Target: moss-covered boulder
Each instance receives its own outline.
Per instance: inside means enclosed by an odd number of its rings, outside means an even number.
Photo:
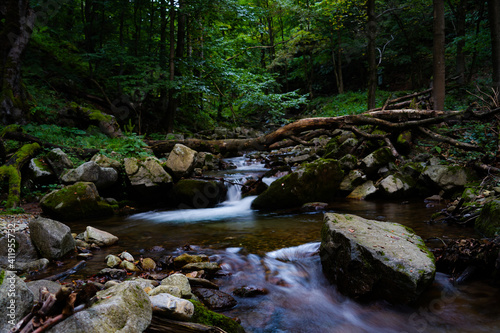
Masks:
[[[131,194],[140,200],[149,202],[163,200],[167,191],[171,188],[174,179],[167,173],[158,159],[154,157],[149,157],[144,159],[132,158],[124,158],[124,166],[125,172],[131,187]]]
[[[59,190],[53,191],[48,194],[41,199],[40,205],[44,213],[50,217],[59,220],[67,221],[72,220],[79,220],[91,218],[104,217],[108,217],[114,215],[113,207],[101,198],[94,183],[88,182],[79,182]]]
[[[314,162],[305,164],[292,173],[280,178],[272,183],[267,190],[260,194],[252,203],[252,207],[258,209],[277,209],[299,207],[308,202],[312,202],[316,201],[327,202],[333,201],[338,193],[340,184],[344,176],[344,173],[339,162],[332,159],[320,159]]]
[[[369,180],[356,187],[347,197],[348,199],[363,200],[367,199],[376,195],[378,189],[375,185],[372,180]]]
[[[194,179],[182,179],[173,186],[171,194],[171,200],[174,205],[177,205],[181,208],[203,208],[212,207],[224,200],[227,192],[227,189],[220,182],[214,181],[209,181]]]
[[[367,300],[381,298],[393,303],[410,303],[416,300],[423,291],[433,282],[436,270],[434,257],[421,238],[410,229],[402,225],[395,223],[367,220],[354,215],[345,214],[327,213],[324,220],[324,224],[321,234],[320,256],[324,274],[331,282],[336,284],[340,292],[359,300]]]
[[[475,223],[475,227],[479,232],[483,234],[487,237],[494,237],[500,235],[500,200],[492,200],[484,205],[478,218]]]
[[[220,328],[228,333],[244,333],[245,331],[241,325],[233,319],[223,315],[210,310],[204,306],[201,302],[193,300],[189,300],[194,304],[194,313],[190,321],[209,326],[214,326]]]
[[[394,161],[395,158],[391,151],[389,147],[383,147],[376,150],[362,159],[361,164],[366,174],[371,174],[376,172],[380,168]]]
[[[382,195],[386,197],[393,198],[402,198],[410,196],[413,192],[415,184],[415,181],[411,178],[404,175],[400,173],[395,173],[388,176],[383,179],[378,183],[378,187]]]
[[[477,176],[474,171],[459,165],[430,165],[424,169],[419,178],[419,179],[424,185],[437,191],[443,190],[448,194],[452,194],[458,191],[462,191],[465,185],[477,179]]]

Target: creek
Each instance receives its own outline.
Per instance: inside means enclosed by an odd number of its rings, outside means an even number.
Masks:
[[[227,274],[216,279],[222,290],[229,293],[244,286],[266,290],[267,294],[249,298],[236,297],[239,305],[223,314],[239,318],[246,332],[491,332],[500,330],[500,290],[486,283],[478,281],[455,287],[447,275],[438,272],[433,286],[423,294],[418,303],[411,306],[394,306],[382,301],[361,304],[343,296],[325,278],[322,273],[318,250],[324,212],[293,213],[289,212],[264,213],[252,210],[250,206],[254,197],[240,198],[239,187],[229,187],[227,201],[214,208],[142,212],[128,217],[67,223],[74,232],[82,232],[88,224],[119,236],[119,242],[114,246],[100,250],[74,278],[92,275],[105,267],[105,256],[126,250],[136,257],[153,255],[158,249],[177,256],[190,246],[194,253],[205,253],[220,264]],[[354,214],[374,220],[397,222],[410,227],[425,240],[476,236],[472,229],[427,222],[432,214],[444,207],[438,204],[427,204],[421,198],[407,202],[356,201],[338,200],[327,211]],[[250,162],[243,157],[228,160],[236,165],[236,169],[223,171],[222,177],[233,182],[240,182],[249,177],[257,177],[267,171],[262,164]]]

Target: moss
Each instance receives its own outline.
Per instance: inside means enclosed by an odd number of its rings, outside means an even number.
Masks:
[[[232,319],[228,317],[218,313],[212,311],[206,308],[203,304],[198,301],[192,300],[188,300],[194,304],[194,313],[192,319],[193,322],[210,326],[215,326],[220,328],[229,333],[243,333],[244,330],[239,323]]]
[[[494,200],[484,205],[478,218],[475,223],[476,229],[483,234],[488,237],[493,237],[500,234],[500,200]]]
[[[3,137],[6,133],[13,132],[23,132],[23,130],[21,126],[16,124],[10,124],[12,125],[7,125],[0,133],[0,137]]]
[[[0,287],[3,283],[3,281],[5,277],[6,271],[2,269],[0,273]]]

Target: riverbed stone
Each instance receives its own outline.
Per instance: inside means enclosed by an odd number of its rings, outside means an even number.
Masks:
[[[171,194],[171,203],[178,206],[183,209],[198,208],[205,208],[212,207],[221,202],[224,201],[227,191],[224,185],[219,182],[195,179],[182,179],[173,186]]]
[[[78,182],[72,185],[67,186],[62,189],[51,192],[43,197],[40,202],[40,206],[45,214],[52,218],[64,221],[73,220],[79,220],[98,217],[100,218],[112,216],[114,213],[113,207],[100,197],[97,189],[94,183],[90,182]]]
[[[158,159],[154,157],[148,157],[144,159],[132,158],[124,158],[124,166],[125,172],[130,184],[132,192],[138,200],[145,201],[160,201],[165,197],[165,193],[171,188],[173,181],[172,176],[168,173],[167,173]]]
[[[115,236],[108,232],[95,228],[91,226],[87,226],[85,231],[83,235],[84,239],[87,243],[93,243],[97,245],[98,246],[108,246],[112,245],[118,241],[118,237]]]
[[[68,226],[60,222],[46,218],[39,217],[29,222],[29,225],[31,240],[42,257],[49,259],[58,259],[69,253],[74,252],[76,247],[75,241]]]
[[[118,172],[114,168],[106,167],[100,167],[97,163],[93,161],[88,162],[84,163],[76,168],[68,170],[61,175],[61,180],[65,183],[69,184],[79,182],[93,182],[96,186],[98,190],[105,189],[110,187],[116,183],[118,179]]]
[[[217,311],[227,310],[237,305],[237,301],[229,294],[219,290],[208,288],[197,287],[193,288],[193,292],[208,308],[212,310]]]
[[[428,186],[438,191],[442,190],[449,194],[454,192],[463,190],[464,186],[477,178],[476,174],[471,170],[459,165],[431,165],[426,167],[420,175],[419,180]]]
[[[378,169],[387,164],[394,161],[395,158],[391,151],[389,147],[383,147],[376,150],[361,160],[361,164],[366,174],[372,174],[379,170]]]
[[[153,289],[147,294],[150,296],[154,296],[163,293],[167,293],[176,297],[177,297],[181,298],[182,296],[181,292],[179,288],[180,287],[169,285],[159,285]]]
[[[97,292],[98,301],[89,308],[74,314],[47,331],[49,333],[79,333],[83,332],[104,333],[111,332],[132,333],[143,332],[150,324],[152,317],[152,312],[151,301],[140,285],[132,281],[126,281],[108,289]]]
[[[207,262],[209,261],[209,257],[207,255],[201,254],[194,254],[192,255],[187,253],[183,253],[173,259],[174,265],[179,268],[185,265],[190,263]]]
[[[196,263],[191,263],[187,264],[182,267],[182,271],[204,271],[209,274],[213,274],[220,270],[220,266],[218,263],[214,262],[194,262]]]
[[[252,208],[263,209],[278,209],[296,207],[301,207],[304,203],[317,201],[326,202],[333,201],[338,192],[339,187],[344,175],[339,162],[332,159],[320,159],[310,163],[304,164],[292,173],[280,178],[272,183],[269,188],[259,195],[252,203]]]
[[[494,237],[500,235],[500,200],[492,200],[484,205],[479,216],[475,222],[475,228],[481,233],[487,237]]]
[[[410,229],[400,224],[370,220],[348,214],[326,213],[324,219],[324,223],[321,234],[320,256],[324,274],[330,282],[336,284],[339,291],[355,299],[364,300],[381,298],[393,303],[410,303],[416,300],[423,291],[433,282],[436,270],[434,257],[421,238]]]
[[[349,193],[351,192],[357,187],[363,184],[366,180],[366,175],[360,170],[351,170],[343,179],[340,185],[339,190],[345,193]]]
[[[188,176],[193,170],[195,165],[196,151],[184,145],[180,144],[176,144],[170,153],[166,163],[166,166],[174,176],[178,179],[182,177]]]
[[[106,259],[105,257],[107,267],[113,268],[117,267],[121,264],[122,260],[118,257],[110,254],[111,255],[106,256]]]
[[[179,288],[182,298],[191,298],[192,296],[191,287],[188,278],[184,275],[179,273],[175,273],[167,277],[161,281],[161,285],[175,287]]]
[[[377,193],[377,189],[375,185],[372,180],[367,181],[361,185],[357,186],[347,197],[348,199],[363,200],[364,200],[376,194]]]
[[[46,160],[51,167],[58,176],[62,174],[64,170],[73,168],[74,165],[66,153],[59,148],[56,148],[51,150],[51,151],[47,153]]]
[[[172,295],[168,293],[160,293],[150,297],[151,302],[153,311],[163,317],[179,320],[187,321],[193,316],[194,312],[194,305],[189,301]]]
[[[21,267],[28,263],[38,259],[38,254],[36,249],[32,242],[30,237],[28,233],[22,232],[17,232],[13,234],[15,240],[14,243],[15,254],[14,261],[14,269],[25,271]],[[10,244],[8,236],[4,236],[0,238],[0,267],[6,268],[10,265],[9,260],[8,244]]]
[[[9,332],[11,328],[21,320],[32,308],[34,300],[33,294],[26,285],[26,283],[13,272],[0,269],[0,307],[2,315],[0,317],[0,332]]]
[[[33,294],[34,296],[34,300],[38,301],[39,299],[40,293],[40,289],[44,287],[51,293],[56,294],[61,288],[61,284],[58,283],[53,281],[47,280],[42,280],[44,279],[40,280],[36,280],[32,281],[26,283],[27,286]]]
[[[396,174],[391,174],[383,179],[378,183],[378,186],[384,196],[391,198],[403,198],[411,194],[412,190],[414,187],[415,182],[408,177],[406,177],[399,173],[394,173]]]

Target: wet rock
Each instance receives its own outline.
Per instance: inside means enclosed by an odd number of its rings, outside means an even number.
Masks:
[[[354,215],[329,213],[325,215],[320,250],[320,256],[324,274],[331,282],[336,284],[340,292],[360,300],[378,298],[382,298],[393,303],[409,303],[415,301],[419,296],[434,280],[435,270],[434,256],[430,252],[421,238],[414,234],[412,230],[397,223],[381,222],[364,219]]]
[[[186,265],[187,264],[191,263],[208,262],[209,260],[208,256],[203,254],[196,255],[192,255],[187,253],[184,253],[179,256],[178,256],[173,259],[175,266],[180,268],[181,267]]]
[[[475,228],[481,233],[487,237],[492,237],[500,235],[500,200],[492,200],[484,205],[482,209],[480,214],[475,223]]]
[[[90,226],[87,226],[83,236],[84,236],[84,240],[88,243],[93,243],[99,246],[108,246],[112,245],[118,241],[118,237],[115,236],[110,233],[107,232]]]
[[[177,297],[182,298],[182,295],[180,290],[179,287],[170,285],[159,285],[153,289],[147,294],[150,296],[154,296],[163,293],[167,293],[173,296]]]
[[[193,170],[195,165],[196,151],[181,144],[176,144],[170,153],[166,163],[166,166],[174,176],[178,179],[189,175]]]
[[[326,210],[328,207],[328,203],[318,202],[310,202],[312,203],[308,203],[304,204],[301,208],[301,211],[306,212],[310,212]]]
[[[79,182],[90,182],[94,183],[99,190],[109,188],[117,182],[118,178],[118,172],[114,168],[106,167],[101,167],[95,161],[90,161],[85,163],[74,169],[69,170],[62,174],[61,179],[63,182],[69,184]]]
[[[119,280],[121,280],[127,277],[127,271],[123,269],[109,268],[104,268],[97,274],[100,276],[106,276],[112,279]]]
[[[153,312],[163,317],[179,320],[187,321],[193,316],[194,312],[194,305],[189,301],[172,295],[168,293],[162,293],[152,296],[150,296]]]
[[[218,263],[212,262],[198,262],[194,263],[190,263],[183,266],[182,265],[182,270],[185,271],[199,271],[203,270],[209,274],[213,274],[220,270],[220,267]]]
[[[174,287],[178,287],[181,293],[182,298],[191,298],[192,294],[191,289],[188,278],[182,274],[178,273],[176,273],[169,276],[161,281],[161,285],[169,286]]]
[[[145,270],[150,271],[155,270],[156,266],[156,264],[154,260],[150,258],[145,258],[141,260],[141,265],[144,271]]]
[[[33,305],[34,298],[33,294],[27,286],[26,283],[13,272],[0,269],[0,306],[2,313],[0,317],[0,332],[7,332],[30,311]]]
[[[204,288],[193,288],[193,292],[209,309],[217,311],[226,310],[236,306],[237,302],[232,296],[226,293],[219,290]]]
[[[369,180],[354,189],[347,197],[349,199],[364,200],[374,195],[377,191],[377,189],[374,184],[373,181]]]
[[[149,325],[152,318],[152,312],[151,301],[145,292],[141,289],[140,285],[132,281],[126,281],[108,289],[97,292],[98,301],[89,308],[74,314],[47,331],[50,333],[67,333],[94,332],[98,333],[111,332],[130,332],[128,333],[143,332]]]
[[[210,310],[200,302],[192,300],[194,307],[194,314],[191,320],[194,322],[201,323],[205,325],[213,326],[221,328],[224,332],[233,333],[244,333],[245,331],[242,327],[237,321],[219,313]],[[252,317],[254,314],[252,312]]]
[[[182,179],[175,184],[172,190],[171,199],[172,204],[178,205],[181,208],[205,208],[212,207],[224,200],[227,192],[226,188],[219,182],[194,179]]]
[[[29,226],[31,239],[34,245],[42,256],[43,257],[49,259],[58,259],[67,254],[75,251],[76,245],[74,238],[72,237],[70,228],[62,223],[46,218],[38,217],[37,219],[30,221]]]
[[[252,203],[252,208],[263,209],[277,209],[299,207],[304,203],[317,201],[328,202],[334,199],[339,189],[340,184],[344,174],[338,161],[329,159],[320,159],[314,162],[305,164],[292,173],[273,182],[268,189],[258,196]]]
[[[137,267],[133,262],[126,261],[122,261],[119,266],[119,268],[126,269],[128,271],[136,272],[140,271]]]
[[[59,190],[53,191],[48,194],[41,199],[40,205],[44,213],[51,217],[62,220],[78,220],[99,217],[101,218],[111,216],[114,214],[113,208],[101,198],[94,183],[90,182],[79,182]]]
[[[109,255],[105,257],[106,263],[106,265],[111,268],[113,268],[117,267],[121,264],[122,260],[118,257],[114,255]]]
[[[233,294],[240,297],[255,297],[261,295],[265,295],[269,293],[268,289],[249,286],[243,286],[241,287],[233,290]]]
[[[188,275],[188,278],[189,282],[192,287],[197,287],[195,286],[201,287],[215,289],[219,289],[218,285],[208,280],[202,278],[190,277]]]

